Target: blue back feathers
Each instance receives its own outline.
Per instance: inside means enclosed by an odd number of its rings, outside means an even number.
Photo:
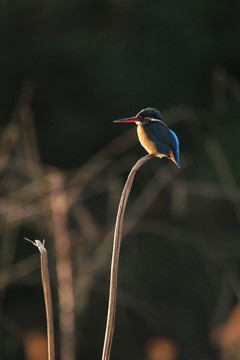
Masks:
[[[162,154],[164,154],[168,157],[170,156],[170,152],[172,151],[175,159],[179,167],[179,142],[177,137],[175,133],[170,129],[169,129],[167,125],[161,121],[145,121],[142,125],[149,139],[153,142],[156,147],[157,151]]]
[[[170,129],[169,130],[170,132],[173,136],[174,141],[173,152],[175,159],[179,167],[180,167],[179,160],[179,142],[176,134]]]

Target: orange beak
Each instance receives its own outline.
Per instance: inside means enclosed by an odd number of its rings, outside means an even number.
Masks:
[[[129,123],[138,121],[138,119],[136,116],[134,117],[125,118],[114,121],[114,123]]]

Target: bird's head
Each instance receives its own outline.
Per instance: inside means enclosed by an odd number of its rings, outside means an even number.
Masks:
[[[119,123],[125,123],[134,122],[137,124],[148,121],[161,121],[162,123],[162,116],[159,110],[149,107],[144,109],[143,109],[139,112],[138,112],[136,116],[132,117],[125,118],[114,121],[114,122]]]

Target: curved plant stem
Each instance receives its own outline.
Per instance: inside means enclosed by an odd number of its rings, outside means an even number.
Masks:
[[[120,248],[121,243],[123,222],[125,211],[126,206],[130,191],[133,183],[134,177],[137,171],[142,165],[153,157],[153,155],[149,154],[139,159],[130,172],[124,187],[119,204],[115,227],[112,256],[111,269],[110,283],[109,294],[108,311],[106,327],[104,343],[103,351],[102,356],[102,360],[109,360],[110,358],[111,349],[113,337],[115,321],[116,304],[117,294],[117,284],[118,268]]]

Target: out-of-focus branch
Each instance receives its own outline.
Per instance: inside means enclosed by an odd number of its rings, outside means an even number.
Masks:
[[[56,256],[56,263],[58,283],[59,306],[60,310],[60,329],[61,335],[60,344],[61,360],[75,360],[75,335],[74,312],[75,303],[74,302],[72,272],[70,244],[70,239],[67,222],[67,210],[68,210],[66,193],[64,189],[64,179],[61,173],[56,171],[49,176],[50,188],[51,188],[50,197],[53,221],[53,231],[55,240]]]
[[[11,226],[11,217],[9,214],[3,215],[4,223],[2,226],[3,231],[2,236],[0,251],[0,261],[1,267],[0,265],[1,270],[5,269],[4,273],[4,277],[0,279],[5,285],[1,292],[0,299],[0,308],[3,303],[6,289],[12,275],[12,265],[14,261],[15,254],[17,245],[17,238],[19,231],[19,222],[15,223],[15,226]]]
[[[2,292],[9,284],[14,282],[28,275],[37,269],[39,269],[39,265],[36,262],[36,254],[35,254],[8,266],[0,271],[0,291]]]

